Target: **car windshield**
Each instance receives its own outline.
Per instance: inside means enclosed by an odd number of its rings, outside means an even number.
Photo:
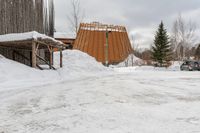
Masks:
[[[187,61],[182,64],[184,65],[188,65],[190,63]]]
[[[192,61],[187,61],[182,64],[184,65],[190,65],[195,63]]]

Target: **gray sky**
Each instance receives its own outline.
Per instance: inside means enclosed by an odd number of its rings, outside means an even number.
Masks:
[[[152,44],[155,32],[162,19],[169,33],[171,31],[173,22],[177,18],[178,14],[182,14],[182,17],[187,20],[191,20],[197,24],[197,33],[200,37],[200,0],[80,0],[83,9],[85,13],[85,17],[84,22],[90,22],[97,21],[103,23],[110,24],[114,24],[126,26],[129,33],[129,35],[133,35],[140,47],[148,47]],[[68,21],[67,16],[70,14],[71,10],[70,0],[55,0],[56,18],[56,30],[59,32],[70,32],[70,24]]]

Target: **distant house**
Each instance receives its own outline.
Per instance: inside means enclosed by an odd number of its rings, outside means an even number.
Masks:
[[[59,32],[55,32],[54,34],[54,38],[59,41],[63,42],[66,46],[64,47],[67,49],[72,49],[76,38],[74,34],[65,33]]]
[[[63,43],[56,40],[50,37],[54,37],[54,5],[53,0],[0,0],[0,18],[1,16],[0,23],[0,54],[8,58],[19,62],[36,68],[37,67],[41,69],[40,64],[48,64],[53,69],[53,48],[63,49],[62,48]],[[11,38],[14,36],[16,38]],[[8,39],[4,38],[8,37]]]
[[[109,25],[101,24],[97,22],[93,23],[89,24],[85,23],[81,23],[80,26],[77,37],[74,44],[73,49],[77,49],[87,53],[92,56],[98,61],[106,65],[111,64],[117,64],[125,60],[129,55],[129,54],[133,53],[133,50],[125,27],[121,26]]]

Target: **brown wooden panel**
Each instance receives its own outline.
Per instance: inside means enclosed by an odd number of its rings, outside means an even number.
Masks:
[[[94,40],[95,35],[95,31],[89,31],[88,29],[89,35],[87,37],[87,42],[88,46],[87,47],[88,49],[87,50],[88,54],[95,57],[93,54],[94,44],[95,41],[96,43],[96,40]],[[96,45],[96,44],[95,43],[95,45]]]
[[[98,53],[98,57],[97,55],[98,59],[97,60],[103,63],[105,62],[104,50],[105,38],[106,35],[105,32],[99,32],[99,36],[98,39],[99,37],[98,43],[99,41],[98,51],[99,49]]]
[[[88,45],[89,41],[89,37],[88,37],[90,33],[90,31],[89,30],[85,30],[85,32],[83,36],[83,44],[80,43],[80,45],[83,45],[83,51],[87,53],[88,53],[88,47],[89,43]]]
[[[115,53],[114,49],[113,36],[113,32],[110,32],[108,38],[109,42],[108,40],[109,48],[109,62],[113,62],[115,59]]]
[[[115,33],[117,38],[116,41],[117,39],[117,47],[119,52],[118,55],[119,55],[118,59],[120,62],[123,56],[123,48],[121,43],[120,32],[117,32]]]
[[[117,45],[117,42],[116,33],[112,33],[112,39],[111,37],[112,41],[113,49],[114,53],[114,57],[113,62],[117,62],[117,60],[118,60],[120,56],[119,55],[119,49]]]
[[[99,39],[100,40],[98,37],[100,33],[98,32],[100,31],[94,31],[94,37],[92,43],[93,43],[93,47],[92,51],[91,51],[93,56],[96,57],[97,61],[98,60],[98,56],[99,50],[98,50],[100,43]]]

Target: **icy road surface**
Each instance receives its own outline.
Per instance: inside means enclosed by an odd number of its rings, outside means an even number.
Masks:
[[[52,85],[41,86],[5,91],[0,94],[0,133],[200,133],[200,72],[162,71],[144,71],[136,70],[131,72],[117,72],[104,76],[95,76],[87,77],[77,80],[70,80]]]

